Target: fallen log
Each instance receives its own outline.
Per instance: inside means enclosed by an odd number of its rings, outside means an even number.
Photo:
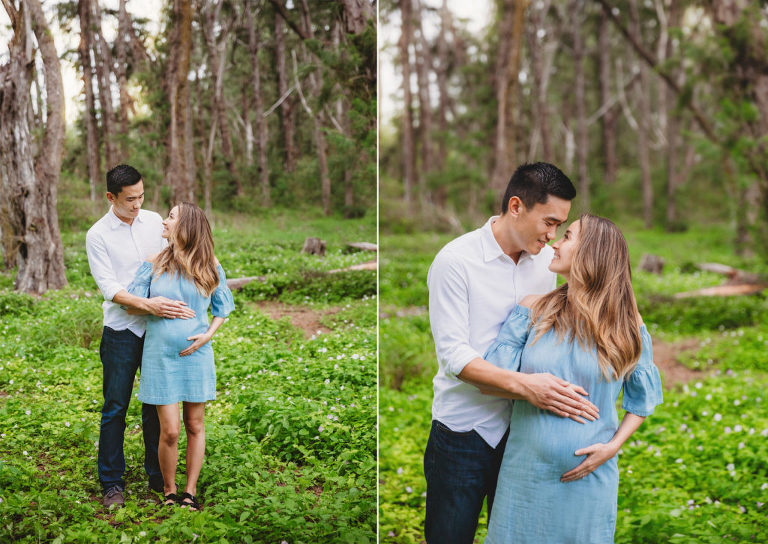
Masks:
[[[326,249],[326,242],[319,238],[313,237],[306,238],[301,252],[305,253],[318,255],[322,257],[325,255]]]
[[[728,284],[685,292],[678,293],[674,295],[674,299],[680,299],[703,296],[731,296],[750,295],[758,293],[768,288],[768,283],[747,283],[745,284]]]
[[[232,291],[237,291],[241,289],[246,285],[254,281],[265,282],[267,277],[263,276],[257,276],[255,277],[251,277],[231,278],[226,280],[228,288]]]
[[[732,282],[747,283],[759,283],[761,278],[757,275],[752,273],[737,269],[733,267],[719,263],[698,263],[696,266],[701,270],[715,273],[723,275],[729,278]]]
[[[357,251],[366,251],[377,252],[378,248],[377,244],[366,242],[352,242],[346,244],[348,252]]]
[[[327,273],[336,273],[348,271],[377,270],[377,261],[373,260],[365,263],[350,266],[342,269],[337,269],[331,270]]]

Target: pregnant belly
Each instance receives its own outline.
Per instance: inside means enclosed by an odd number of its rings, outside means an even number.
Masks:
[[[616,428],[607,428],[604,422],[600,420],[583,424],[540,410],[526,402],[516,402],[510,424],[510,438],[505,457],[515,457],[513,463],[526,470],[545,471],[557,476],[577,466],[586,456],[575,456],[575,451],[596,443],[609,441],[615,432]],[[615,463],[615,458],[606,464]]]
[[[167,350],[178,353],[192,344],[187,338],[197,334],[204,333],[207,329],[207,325],[195,320],[189,320],[175,319],[173,320],[163,319],[148,322],[146,342],[148,346],[157,349]]]

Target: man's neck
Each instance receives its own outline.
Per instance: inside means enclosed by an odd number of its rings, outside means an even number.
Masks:
[[[497,218],[491,225],[492,232],[495,239],[504,253],[510,257],[517,264],[522,254],[523,249],[517,246],[508,236],[509,231],[506,222],[509,219],[502,215]]]
[[[131,226],[135,219],[136,218],[127,218],[122,216],[118,214],[113,205],[112,211],[115,216],[120,220],[125,223]]]

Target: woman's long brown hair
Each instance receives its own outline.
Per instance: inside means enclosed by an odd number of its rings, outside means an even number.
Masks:
[[[574,253],[568,283],[545,295],[532,305],[531,314],[535,329],[535,341],[552,328],[562,340],[567,337],[576,338],[582,348],[596,348],[601,371],[606,380],[619,379],[629,374],[637,363],[642,349],[639,314],[631,283],[631,271],[627,244],[620,230],[610,220],[584,213],[580,218],[579,243]]]
[[[177,204],[179,215],[175,227],[170,234],[167,247],[163,249],[156,259],[153,268],[153,272],[156,277],[167,271],[170,275],[179,275],[193,282],[199,291],[206,296],[211,295],[218,285],[219,280],[214,251],[214,244],[209,223],[203,211],[197,205],[187,202]]]

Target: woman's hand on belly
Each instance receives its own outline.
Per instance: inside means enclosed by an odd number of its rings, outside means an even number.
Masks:
[[[193,342],[191,345],[179,353],[180,356],[184,356],[192,354],[205,344],[210,341],[212,335],[206,332],[187,337],[187,340]]]
[[[586,455],[587,457],[577,466],[561,476],[561,482],[571,482],[583,478],[595,470],[601,465],[616,455],[618,449],[612,444],[597,443],[575,451],[573,455],[577,456]]]

